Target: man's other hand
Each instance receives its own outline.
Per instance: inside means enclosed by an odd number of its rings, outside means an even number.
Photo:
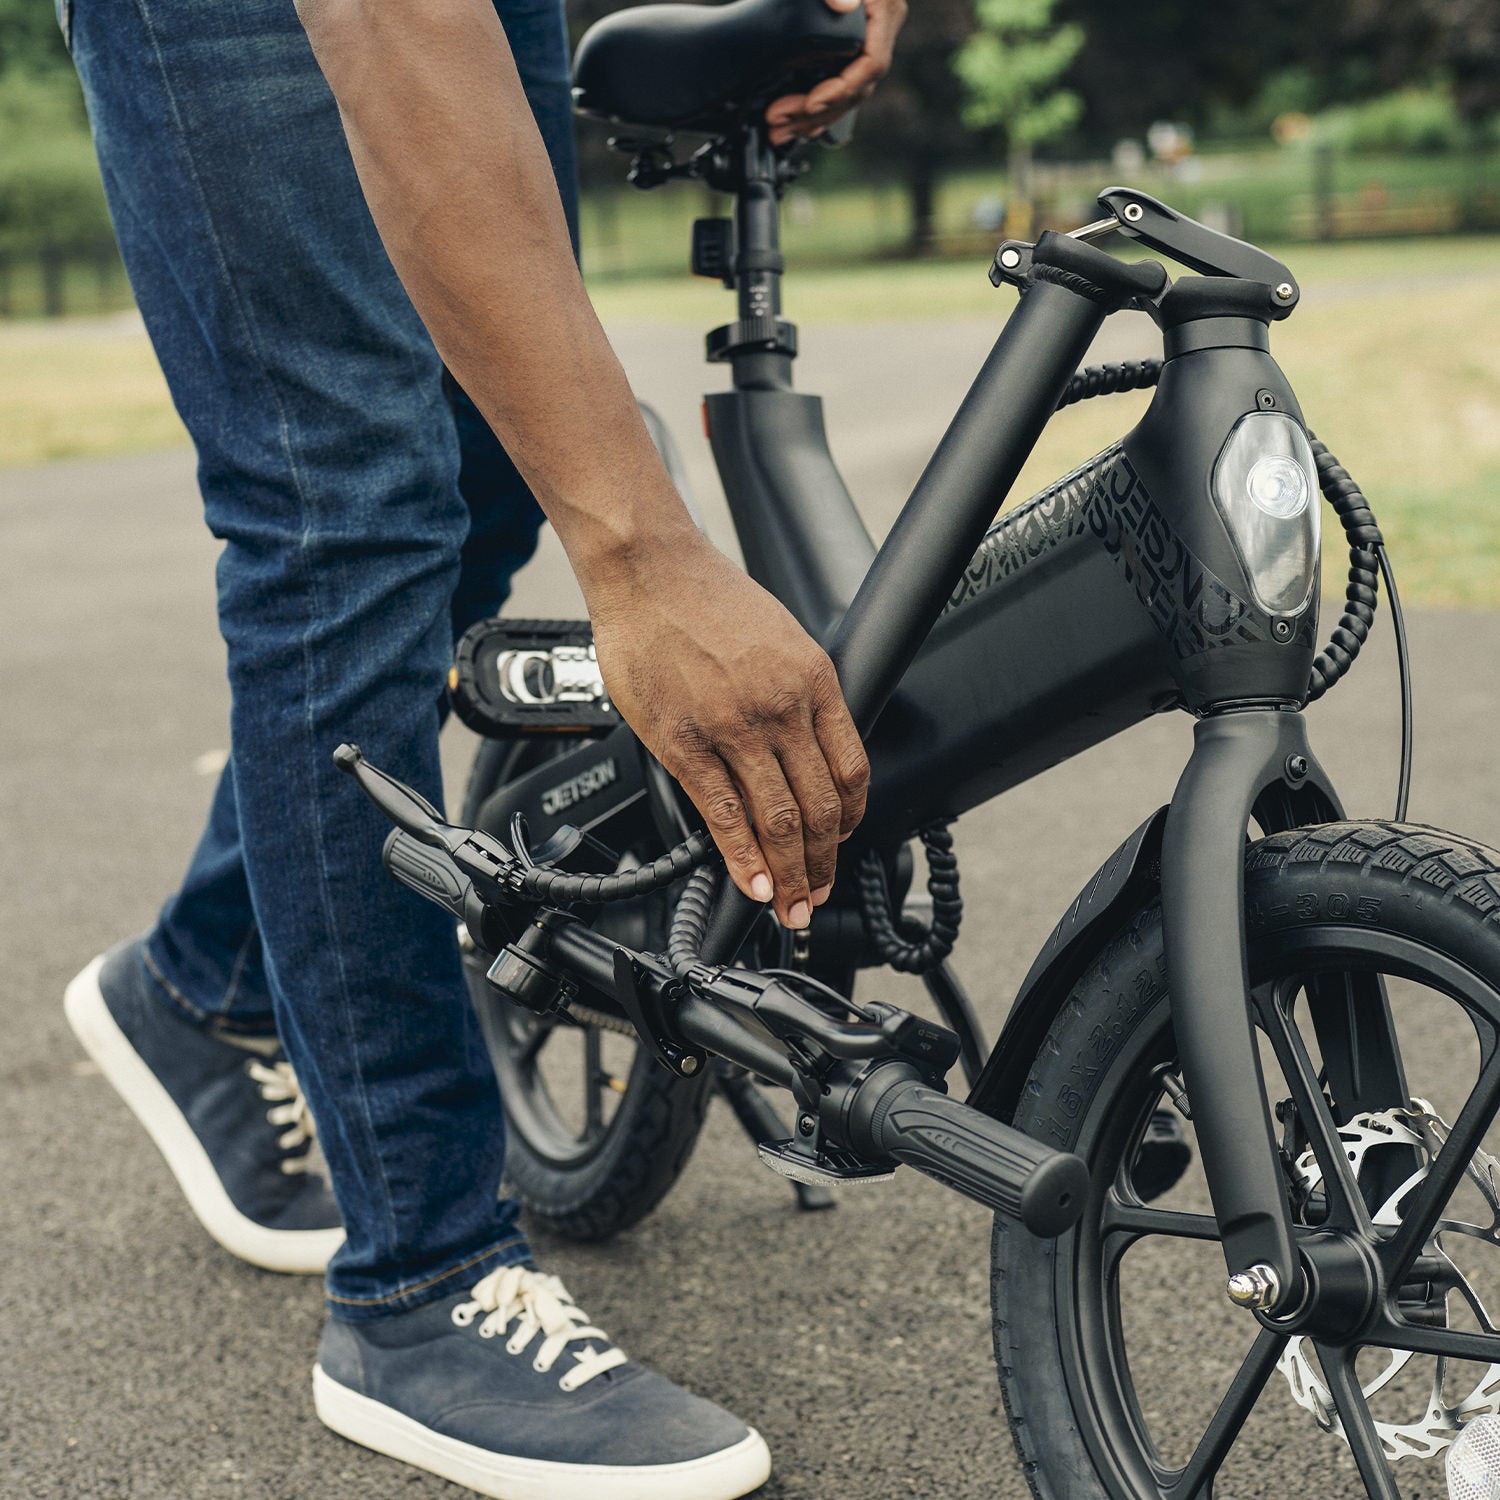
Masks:
[[[907,16],[907,0],[862,0],[866,14],[866,34],[863,52],[839,74],[818,84],[807,94],[784,96],[771,104],[766,113],[773,144],[783,144],[799,136],[808,137],[821,135],[829,126],[864,101],[890,69],[895,39]],[[852,11],[861,0],[826,0],[834,11]]]
[[[741,891],[759,901],[771,901],[784,926],[804,928],[833,883],[838,843],[856,826],[863,812],[870,771],[864,749],[843,699],[832,663],[779,602],[697,534],[682,545],[617,569],[607,584],[589,591],[599,663],[615,705],[646,745],[693,799]]]

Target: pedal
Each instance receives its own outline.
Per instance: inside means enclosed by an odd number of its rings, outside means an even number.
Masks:
[[[489,738],[510,739],[536,733],[573,733],[604,734],[622,722],[602,682],[589,621],[538,621],[491,619],[471,625],[459,641],[448,679],[450,700],[459,719],[476,732]]]
[[[762,1161],[775,1172],[795,1182],[823,1186],[833,1183],[856,1184],[879,1184],[888,1181],[894,1174],[895,1167],[869,1163],[844,1152],[832,1152],[825,1150],[814,1155],[794,1140],[758,1143],[758,1152]]]

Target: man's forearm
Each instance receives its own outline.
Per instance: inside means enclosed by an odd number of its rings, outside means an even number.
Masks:
[[[758,901],[774,898],[780,920],[800,929],[832,886],[839,836],[852,829],[862,812],[869,768],[830,661],[780,604],[699,536],[669,479],[577,275],[552,171],[490,0],[297,0],[315,52],[339,104],[360,180],[391,259],[448,365],[494,427],[562,538],[588,603],[602,672],[620,714],[693,798],[741,890]]]
[[[626,379],[601,329],[572,260],[567,225],[553,175],[499,22],[489,0],[298,0],[299,13],[339,105],[361,184],[388,252],[443,358],[495,429],[558,530],[586,593],[627,571],[630,559],[692,529],[642,425]]]

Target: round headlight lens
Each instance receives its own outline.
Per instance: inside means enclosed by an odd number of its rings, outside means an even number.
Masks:
[[[1299,515],[1308,507],[1310,487],[1305,470],[1294,460],[1284,456],[1263,456],[1252,465],[1245,479],[1247,492],[1255,505],[1268,515],[1281,519],[1289,519]]]

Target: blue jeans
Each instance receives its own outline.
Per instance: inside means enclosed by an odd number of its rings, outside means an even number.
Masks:
[[[84,90],[121,252],[175,402],[195,442],[207,524],[223,544],[216,580],[232,697],[231,754],[191,867],[147,941],[146,958],[166,1000],[209,1028],[279,1034],[312,1106],[349,1237],[327,1273],[333,1314],[355,1320],[403,1310],[469,1285],[488,1269],[528,1257],[513,1202],[497,1197],[505,1139],[496,1083],[466,994],[451,919],[388,879],[378,860],[387,823],[330,760],[337,743],[353,740],[378,764],[439,801],[439,702],[454,635],[504,602],[512,573],[534,550],[541,512],[474,406],[453,386],[384,253],[355,176],[334,103],[289,0],[73,0],[63,18]],[[577,217],[566,39],[559,0],[496,0],[499,11],[573,222]]]

